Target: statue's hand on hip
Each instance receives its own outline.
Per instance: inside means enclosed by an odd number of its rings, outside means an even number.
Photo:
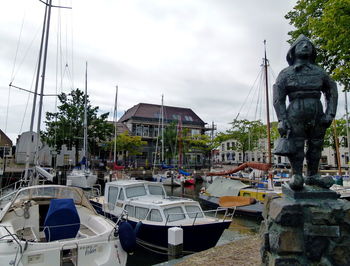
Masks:
[[[291,128],[289,121],[286,119],[279,121],[278,126],[278,130],[281,136],[283,137],[287,135],[288,130],[292,129]]]

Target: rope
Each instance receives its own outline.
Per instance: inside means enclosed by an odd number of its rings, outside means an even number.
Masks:
[[[249,97],[251,93],[255,86],[255,84],[260,76],[261,74],[261,69],[255,80],[252,86],[249,91],[249,92],[241,106],[236,117],[237,120],[239,116]]]
[[[164,255],[170,255],[167,248],[156,245],[151,244],[146,242],[139,239],[138,238],[137,243],[138,245],[148,250],[157,254]],[[182,253],[187,255],[192,254],[196,253],[195,252],[189,251],[182,251]],[[160,250],[164,250],[162,251],[164,252],[153,249],[151,248],[156,248]]]

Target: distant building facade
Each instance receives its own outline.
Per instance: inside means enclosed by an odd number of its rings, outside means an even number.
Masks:
[[[268,161],[267,144],[267,139],[260,139],[259,142],[258,147],[252,151],[246,151],[245,154],[237,150],[236,145],[236,140],[232,139],[222,142],[220,145],[215,151],[215,156],[212,157],[214,163],[230,164],[234,165],[238,165],[244,162],[262,162],[264,163]],[[333,168],[337,166],[337,159],[335,150],[331,147],[325,147],[322,151],[322,157],[320,161],[320,165],[330,168]],[[340,145],[339,149],[340,163],[343,168],[349,167],[349,149],[346,144],[344,147]],[[273,155],[273,164],[289,164],[288,158],[284,156]],[[342,143],[341,138],[343,137],[339,137],[341,143]]]
[[[237,141],[234,139],[230,139],[221,143],[218,148],[219,152],[219,155],[215,157],[218,163],[238,165],[244,162],[255,162],[266,163],[268,162],[267,141],[266,139],[259,139],[257,147],[254,150],[242,152],[237,150]],[[287,164],[288,162],[287,157],[273,155],[273,163],[278,164]]]
[[[37,132],[32,132],[27,131],[18,136],[16,141],[16,145],[15,160],[17,164],[26,164],[26,155],[28,149],[29,155],[29,164],[33,164],[34,162],[35,153],[37,141]],[[51,166],[52,161],[51,150],[47,145],[43,144],[39,139],[38,148],[38,161],[40,165],[45,166]]]
[[[12,148],[13,144],[10,138],[0,129],[0,158],[3,158],[5,156],[12,156]]]
[[[143,140],[147,142],[147,145],[143,148],[142,155],[136,157],[135,159],[138,167],[139,166],[151,165],[155,156],[158,135],[162,126],[161,124],[162,118],[161,110],[162,106],[160,105],[143,103],[139,103],[126,111],[122,117],[120,118],[118,122],[124,124],[130,131],[131,135],[137,136],[141,136]],[[204,134],[206,129],[205,127],[206,123],[195,113],[191,109],[187,108],[168,106],[163,106],[163,118],[164,122],[163,127],[165,127],[174,121],[177,125],[181,119],[182,129],[187,129],[190,135],[195,135]],[[191,151],[185,155],[184,161],[184,165],[198,165],[202,164],[204,158],[202,153],[195,151]],[[169,164],[178,163],[173,161],[168,161]]]

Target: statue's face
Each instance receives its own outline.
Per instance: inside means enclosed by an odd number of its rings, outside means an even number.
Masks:
[[[312,55],[312,52],[313,48],[311,43],[307,41],[302,41],[298,43],[295,48],[295,55],[298,57],[306,57]]]

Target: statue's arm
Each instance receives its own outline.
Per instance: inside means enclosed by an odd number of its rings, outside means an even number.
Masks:
[[[277,79],[275,84],[273,86],[273,105],[279,122],[280,121],[287,120],[286,101],[286,95],[287,97],[284,81],[284,74],[280,73]]]
[[[332,119],[335,117],[337,109],[338,97],[338,92],[336,83],[326,74],[325,76],[324,83],[325,91],[324,89],[326,106],[325,115],[331,117]]]
[[[289,122],[287,118],[286,101],[287,91],[286,93],[286,88],[284,80],[285,79],[285,75],[281,72],[278,77],[275,84],[273,86],[273,103],[279,123],[278,124],[278,130],[281,136],[283,136],[287,135],[288,130],[291,128]]]

